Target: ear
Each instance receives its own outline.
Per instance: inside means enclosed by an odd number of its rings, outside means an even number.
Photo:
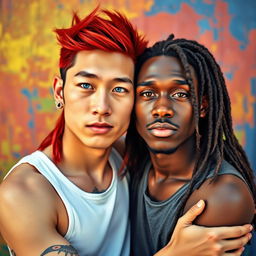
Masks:
[[[59,102],[63,104],[61,105],[64,105],[64,101],[63,92],[64,88],[63,87],[63,81],[59,76],[55,76],[54,79],[53,86],[54,94],[54,98],[56,102]]]
[[[200,118],[204,118],[206,115],[208,111],[208,98],[205,96],[203,96],[202,99],[202,103],[200,107]]]

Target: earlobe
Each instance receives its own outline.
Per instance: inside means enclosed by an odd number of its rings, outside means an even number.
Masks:
[[[206,96],[203,96],[202,101],[202,103],[200,109],[200,118],[204,118],[207,114],[208,110],[208,100]]]
[[[208,109],[206,109],[202,107],[201,106],[200,113],[200,118],[204,118],[206,116],[207,110]]]

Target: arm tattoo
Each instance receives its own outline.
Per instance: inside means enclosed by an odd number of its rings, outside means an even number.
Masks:
[[[46,249],[40,256],[43,256],[48,254],[49,253],[53,252],[57,252],[58,254],[63,253],[66,255],[64,256],[79,256],[77,251],[70,245],[56,245],[52,246]]]

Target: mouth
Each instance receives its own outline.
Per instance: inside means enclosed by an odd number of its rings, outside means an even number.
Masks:
[[[113,127],[113,126],[108,123],[102,122],[95,122],[97,123],[92,123],[85,126],[90,129],[93,133],[100,134],[104,134],[110,131]]]
[[[165,138],[163,137],[168,137],[176,133],[178,128],[173,125],[168,123],[161,123],[157,122],[152,124],[147,128],[153,136],[158,137]]]

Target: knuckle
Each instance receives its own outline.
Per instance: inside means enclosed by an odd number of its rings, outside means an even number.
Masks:
[[[207,239],[211,241],[216,241],[218,238],[217,234],[214,232],[208,232],[207,235]]]
[[[183,223],[183,219],[184,217],[183,216],[179,218],[177,222],[177,225],[181,225]]]
[[[217,256],[221,255],[221,254],[223,250],[223,246],[220,244],[215,244],[213,248],[213,254]]]

